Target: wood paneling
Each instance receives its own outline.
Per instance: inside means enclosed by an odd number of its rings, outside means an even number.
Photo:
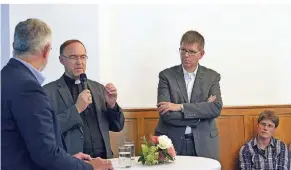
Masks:
[[[280,120],[278,128],[277,128],[275,133],[274,136],[281,139],[282,141],[286,141],[287,144],[291,144],[291,134],[290,136],[291,132],[290,133],[291,129],[291,116],[290,114],[288,115],[282,115],[280,116]]]
[[[126,141],[135,141],[135,144],[137,147],[138,143],[138,138],[137,134],[138,130],[138,126],[137,119],[134,119],[130,118],[125,120],[125,124],[124,129],[120,132],[110,132],[110,138],[111,148],[115,157],[118,157],[118,147],[123,145],[123,142]]]
[[[291,127],[291,105],[275,105],[271,106],[252,106],[230,107],[224,107],[220,117],[216,120],[219,131],[220,159],[223,170],[234,170],[238,169],[238,153],[241,146],[256,135],[257,119],[260,113],[265,110],[272,110],[279,114],[280,120],[279,126],[276,131],[275,137],[279,138],[287,144],[291,144],[291,135],[290,131]],[[159,115],[155,108],[149,109],[125,109],[124,112],[126,120],[124,130],[118,133],[111,132],[110,135],[112,149],[116,158],[118,156],[117,147],[121,145],[124,140],[134,140],[136,148],[136,155],[140,155],[141,137],[146,136],[154,135],[154,130],[159,119]]]
[[[220,156],[220,161],[223,166],[223,169],[231,169],[231,167],[235,167],[238,163],[238,161],[233,161],[234,159],[236,160],[238,159],[238,154],[239,149],[244,143],[244,121],[243,116],[239,115],[240,116],[222,116],[216,120],[218,129],[219,129],[219,134],[220,152],[221,152],[225,152],[223,154],[221,153]],[[235,149],[229,150],[229,148],[237,148]],[[229,158],[233,158],[233,159],[229,159]]]
[[[154,135],[154,131],[156,126],[158,122],[158,119],[145,119],[145,132],[147,135],[147,137],[149,137],[153,135]]]

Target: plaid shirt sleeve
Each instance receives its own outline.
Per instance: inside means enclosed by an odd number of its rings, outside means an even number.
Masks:
[[[286,145],[286,143],[285,145],[282,141],[280,145],[281,145],[280,149],[281,147],[281,151],[279,155],[278,154],[277,164],[277,168],[275,169],[280,170],[288,170],[288,165],[289,167],[288,162],[289,162],[288,159],[288,149]]]
[[[289,169],[291,169],[291,145],[290,143],[289,150]]]
[[[250,170],[252,169],[251,158],[252,160],[250,152],[249,147],[248,145],[245,145],[241,147],[239,154],[239,158],[240,170]]]

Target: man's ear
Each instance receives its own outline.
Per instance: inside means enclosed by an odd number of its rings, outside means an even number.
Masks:
[[[62,59],[64,59],[60,54],[59,59],[60,63],[64,65],[64,60]]]
[[[45,45],[43,52],[44,59],[48,59],[48,58],[50,54],[51,49],[51,45],[50,44],[46,44],[48,45]]]
[[[204,49],[203,51],[200,52],[200,58],[199,59],[203,58],[203,57],[205,53]]]

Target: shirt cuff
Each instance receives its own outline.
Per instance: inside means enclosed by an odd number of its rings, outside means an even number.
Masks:
[[[106,105],[107,109],[115,111],[118,111],[118,107],[117,102],[116,102],[114,107],[112,108],[108,107],[107,102]]]
[[[184,112],[184,108],[183,104],[180,105],[181,111],[182,112]]]

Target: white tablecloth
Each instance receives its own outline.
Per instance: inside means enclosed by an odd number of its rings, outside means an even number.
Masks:
[[[137,170],[141,169],[142,170],[221,170],[221,166],[219,162],[216,160],[200,157],[180,156],[176,156],[176,160],[173,162],[168,163],[164,164],[154,165],[152,166],[142,165],[141,162],[137,162],[138,158],[137,156],[135,160],[132,160],[132,166],[129,168],[120,168],[118,162],[118,158],[110,159],[112,162],[113,166],[115,170],[123,170],[128,169]]]

